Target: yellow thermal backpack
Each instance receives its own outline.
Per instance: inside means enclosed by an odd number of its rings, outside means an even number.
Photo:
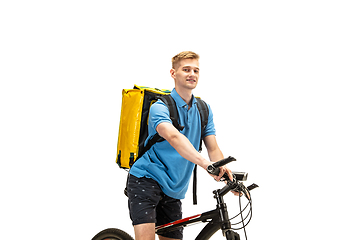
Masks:
[[[165,140],[156,133],[148,142],[147,146],[144,146],[145,141],[148,136],[148,117],[150,108],[153,103],[160,99],[167,105],[173,125],[180,131],[184,128],[178,124],[178,114],[175,102],[170,95],[171,91],[169,90],[145,87],[135,85],[133,89],[123,89],[122,94],[122,104],[118,139],[117,152],[117,157],[116,162],[120,168],[129,169],[138,158],[148,150],[150,149],[152,145],[159,141]],[[199,98],[197,98],[199,111],[201,119],[201,127],[202,133],[206,126],[209,112],[209,111],[206,103]]]

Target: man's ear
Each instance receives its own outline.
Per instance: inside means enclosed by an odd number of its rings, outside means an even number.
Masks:
[[[175,79],[175,74],[176,76],[175,71],[174,69],[173,69],[171,69],[170,72],[172,78]]]

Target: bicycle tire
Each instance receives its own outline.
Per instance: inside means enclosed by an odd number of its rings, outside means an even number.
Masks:
[[[130,235],[123,231],[119,229],[113,228],[110,228],[103,230],[97,234],[91,239],[93,240],[134,240]]]

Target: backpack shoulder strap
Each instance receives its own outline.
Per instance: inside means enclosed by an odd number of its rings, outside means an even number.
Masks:
[[[199,152],[203,151],[202,150],[202,146],[203,136],[207,123],[208,123],[209,109],[206,103],[206,102],[199,98],[197,98],[197,107],[200,115],[201,123],[201,136],[199,148]],[[193,173],[193,205],[197,205],[197,165],[195,165]]]
[[[206,103],[206,102],[199,98],[197,98],[197,105],[201,120],[201,139],[199,149],[200,152],[202,149],[202,142],[203,136],[206,126],[208,122],[209,110],[208,106]]]
[[[157,98],[164,102],[167,107],[168,107],[170,115],[170,118],[174,127],[180,131],[184,129],[184,126],[181,126],[179,123],[179,116],[176,105],[175,101],[170,94],[168,95],[164,95]]]

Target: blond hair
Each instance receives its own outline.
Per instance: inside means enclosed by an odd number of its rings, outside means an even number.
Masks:
[[[199,55],[191,51],[184,51],[176,55],[172,58],[172,68],[175,69],[177,68],[181,60],[186,59],[194,59],[199,60]]]

